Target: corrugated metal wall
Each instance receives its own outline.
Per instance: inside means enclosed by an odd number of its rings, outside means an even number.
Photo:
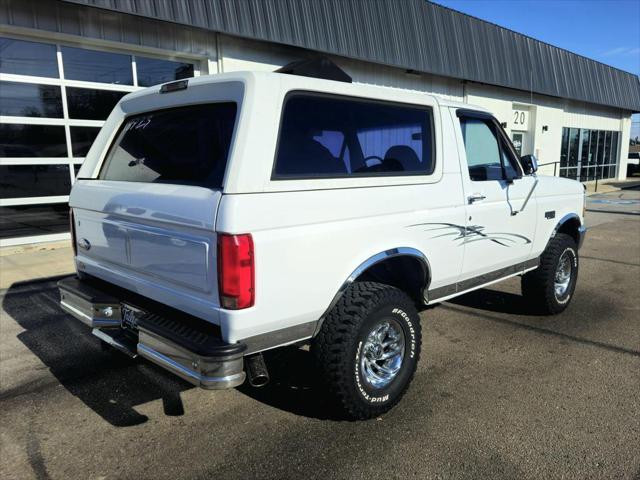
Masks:
[[[238,36],[312,49],[317,51],[450,77],[469,80],[560,97],[640,111],[640,82],[637,76],[594,61],[501,27],[423,0],[189,0],[64,0],[203,28]]]
[[[61,34],[65,34],[109,42],[115,42],[192,55],[205,56],[210,59],[216,59],[215,35],[202,29],[190,28],[153,19],[121,14],[111,11],[81,6],[54,0],[0,0],[0,25],[4,24],[13,27],[26,28]]]

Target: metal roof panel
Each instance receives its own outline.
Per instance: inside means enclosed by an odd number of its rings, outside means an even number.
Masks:
[[[300,47],[320,52],[439,75],[636,111],[640,111],[640,80],[638,76],[609,66],[499,26],[425,0],[312,0],[63,0],[69,2],[198,27],[235,36]]]

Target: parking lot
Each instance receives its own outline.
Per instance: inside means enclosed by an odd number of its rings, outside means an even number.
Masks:
[[[14,284],[2,292],[0,391],[1,465],[3,478],[429,478],[573,478],[640,479],[640,190],[627,190],[589,198],[587,221],[590,231],[581,253],[580,277],[574,301],[566,312],[553,318],[529,315],[519,296],[519,278],[492,286],[422,311],[424,346],[419,368],[410,390],[398,407],[380,419],[364,422],[346,422],[335,418],[314,379],[308,351],[292,348],[268,358],[273,383],[262,389],[246,388],[214,392],[199,390],[144,361],[132,361],[104,351],[86,327],[60,311],[54,279]]]

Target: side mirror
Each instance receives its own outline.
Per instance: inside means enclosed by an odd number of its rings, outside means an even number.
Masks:
[[[533,155],[525,155],[521,157],[521,164],[523,168],[525,175],[531,175],[535,173],[538,169],[537,158]]]

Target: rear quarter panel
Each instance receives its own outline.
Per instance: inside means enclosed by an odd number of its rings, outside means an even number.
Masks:
[[[223,196],[218,214],[217,230],[235,233],[251,232],[255,248],[255,306],[246,310],[234,311],[220,310],[220,324],[227,341],[235,341],[318,320],[325,312],[341,286],[362,263],[380,252],[399,247],[409,247],[423,252],[428,259],[434,286],[455,282],[461,268],[462,250],[450,237],[437,236],[415,225],[427,222],[464,223],[464,212],[458,174],[446,174],[438,183],[351,189],[343,189]]]

